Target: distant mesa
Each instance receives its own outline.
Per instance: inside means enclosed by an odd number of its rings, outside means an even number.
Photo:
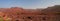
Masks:
[[[23,11],[23,8],[21,7],[11,7],[11,9],[22,9]]]

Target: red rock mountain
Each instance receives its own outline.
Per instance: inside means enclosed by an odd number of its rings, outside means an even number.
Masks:
[[[59,18],[60,20],[60,5],[54,5],[56,6],[49,7],[45,9],[25,9],[17,7],[7,8],[0,8],[0,17],[3,17],[3,20],[6,21],[8,19],[10,21],[60,21]]]

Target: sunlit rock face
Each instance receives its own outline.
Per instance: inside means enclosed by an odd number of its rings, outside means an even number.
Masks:
[[[60,14],[59,14],[59,8],[58,7],[50,7],[45,9],[24,9],[24,8],[19,8],[19,7],[12,7],[12,8],[0,8],[0,15],[4,21],[59,21],[59,16],[60,16]],[[57,9],[56,8],[57,8]],[[55,10],[56,9],[56,10]],[[57,12],[57,13],[56,13]],[[58,20],[57,19],[58,19]]]

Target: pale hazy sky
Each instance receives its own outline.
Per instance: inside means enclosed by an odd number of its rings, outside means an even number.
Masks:
[[[60,5],[60,0],[0,0],[0,8],[7,8],[14,7],[19,6],[17,7],[27,8],[31,9],[32,7],[32,9],[39,8],[45,8],[49,6],[56,5]]]

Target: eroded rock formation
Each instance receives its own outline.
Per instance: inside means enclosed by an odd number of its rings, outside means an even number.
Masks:
[[[10,21],[59,21],[60,12],[59,14],[60,10],[60,6],[52,6],[54,7],[50,7],[45,9],[40,10],[42,9],[25,9],[16,7],[8,8],[0,8],[0,16],[4,18],[2,19],[5,21],[7,20]],[[58,19],[59,20],[57,20],[57,19]]]

